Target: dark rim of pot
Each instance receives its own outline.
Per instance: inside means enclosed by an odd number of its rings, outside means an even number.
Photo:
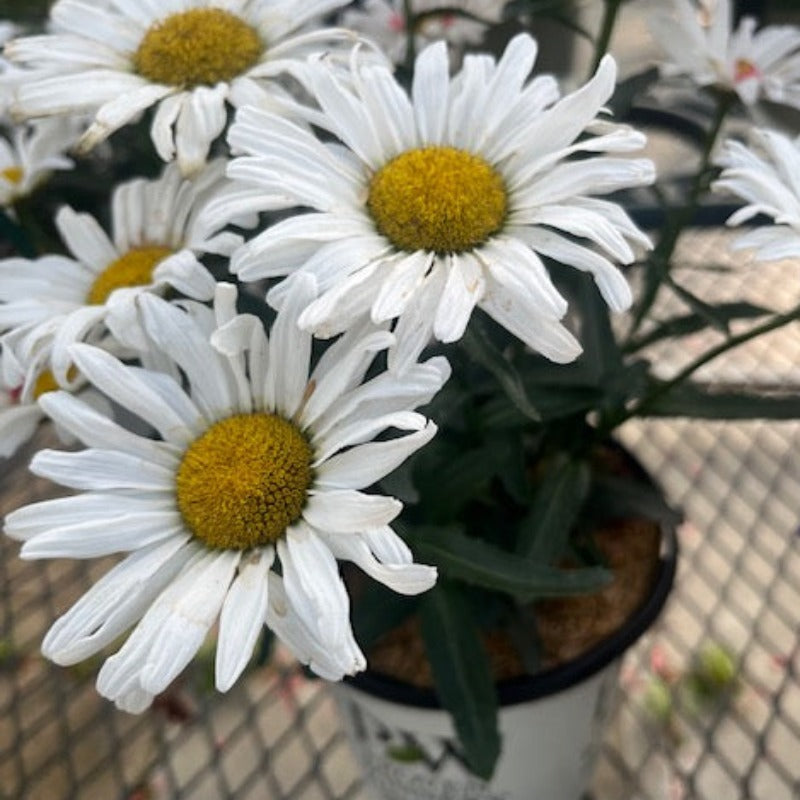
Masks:
[[[655,580],[650,595],[617,631],[578,657],[532,676],[524,676],[498,683],[498,701],[501,706],[517,704],[561,692],[599,672],[619,657],[647,631],[662,610],[673,584],[677,565],[678,547],[675,527],[662,525],[662,549]],[[442,708],[433,689],[420,688],[368,670],[345,679],[350,686],[374,696],[406,705],[435,709]]]

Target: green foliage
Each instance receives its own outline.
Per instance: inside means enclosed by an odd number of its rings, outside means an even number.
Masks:
[[[477,776],[490,778],[500,751],[501,742],[497,722],[497,700],[492,677],[467,596],[463,591],[446,581],[440,581],[421,601],[420,615],[423,636],[436,683],[438,696],[444,708],[451,713],[467,763]]]

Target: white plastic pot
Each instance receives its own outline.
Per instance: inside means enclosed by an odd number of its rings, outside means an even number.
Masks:
[[[333,688],[341,715],[366,781],[382,800],[578,800],[586,789],[606,722],[612,709],[622,655],[650,626],[663,607],[674,580],[677,552],[674,530],[665,530],[658,573],[650,597],[615,634],[574,660],[533,676],[498,684],[502,751],[493,777],[488,783],[472,775],[463,763],[449,715],[439,707],[435,694],[368,671]]]

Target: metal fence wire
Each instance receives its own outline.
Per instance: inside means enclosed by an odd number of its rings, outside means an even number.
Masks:
[[[619,436],[663,486],[671,502],[686,513],[679,534],[683,551],[675,590],[659,622],[624,659],[619,690],[591,790],[592,800],[798,800],[800,796],[800,546],[800,423],[691,421],[682,419],[628,422]],[[251,670],[227,695],[212,690],[213,647],[201,653],[177,684],[142,716],[127,716],[95,693],[93,683],[99,660],[66,669],[43,660],[38,650],[46,628],[108,568],[108,562],[22,562],[15,543],[2,539],[0,567],[0,796],[5,800],[151,800],[173,799],[370,800],[323,683],[309,680],[281,650],[263,666]],[[717,228],[689,232],[678,255],[698,294],[722,301],[726,297],[791,305],[800,294],[800,276],[785,264],[751,264],[741,255],[711,274],[700,267],[712,256],[717,267],[729,251],[725,232]],[[795,324],[712,365],[699,378],[725,386],[800,384],[800,328]],[[25,463],[54,434],[44,427],[37,441],[1,468],[0,510],[4,513],[24,502],[52,495],[52,486],[27,474]],[[651,354],[666,374],[680,366],[699,342],[689,339]]]

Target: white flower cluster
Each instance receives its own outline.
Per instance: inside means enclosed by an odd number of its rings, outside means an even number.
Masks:
[[[502,16],[505,3],[416,3],[412,45],[419,50],[408,90],[392,72],[409,48],[403,2],[368,0],[354,8],[334,0],[56,0],[47,33],[13,38],[6,47],[0,95],[20,125],[0,147],[0,202],[13,222],[15,203],[54,170],[73,167],[66,151],[113,161],[115,132],[148,116],[152,150],[166,164],[158,177],[128,179],[112,187],[107,228],[87,212],[63,206],[53,220],[67,253],[22,253],[0,260],[0,457],[12,454],[46,417],[85,449],[38,452],[30,469],[77,493],[16,509],[5,521],[5,533],[22,542],[22,558],[90,558],[124,552],[124,558],[52,626],[44,641],[44,654],[63,665],[85,659],[133,631],[99,671],[98,690],[123,708],[140,712],[183,670],[218,621],[216,687],[225,692],[243,671],[265,623],[317,674],[335,680],[365,667],[351,628],[349,600],[336,560],[349,560],[395,591],[416,595],[435,584],[436,569],[414,563],[409,547],[390,527],[402,504],[371,488],[433,437],[436,427],[418,412],[446,383],[451,369],[442,355],[420,360],[427,345],[459,341],[479,308],[529,347],[556,362],[572,362],[582,351],[557,279],[572,268],[589,273],[610,309],[624,312],[633,300],[623,269],[651,244],[610,193],[654,183],[653,162],[637,155],[646,142],[643,134],[610,118],[607,108],[617,80],[615,60],[607,55],[586,84],[565,96],[551,76],[533,75],[538,46],[528,34],[515,35],[499,58],[467,52],[454,74],[446,44],[473,44]],[[754,33],[749,22],[731,37],[727,1],[705,22],[688,0],[673,0],[652,22],[665,41],[690,42],[672,55],[680,72],[737,92],[747,104],[761,96],[800,106],[800,33],[794,29]],[[766,257],[798,252],[800,237],[800,157],[797,144],[765,131],[762,157],[732,143],[721,157],[721,189],[733,190],[750,204],[732,222],[761,211],[776,217],[777,229],[743,241]],[[265,296],[275,323],[238,311]],[[135,432],[114,419],[109,400],[141,423]],[[312,359],[314,337],[332,340]],[[322,21],[336,14],[344,27],[327,27]]]

